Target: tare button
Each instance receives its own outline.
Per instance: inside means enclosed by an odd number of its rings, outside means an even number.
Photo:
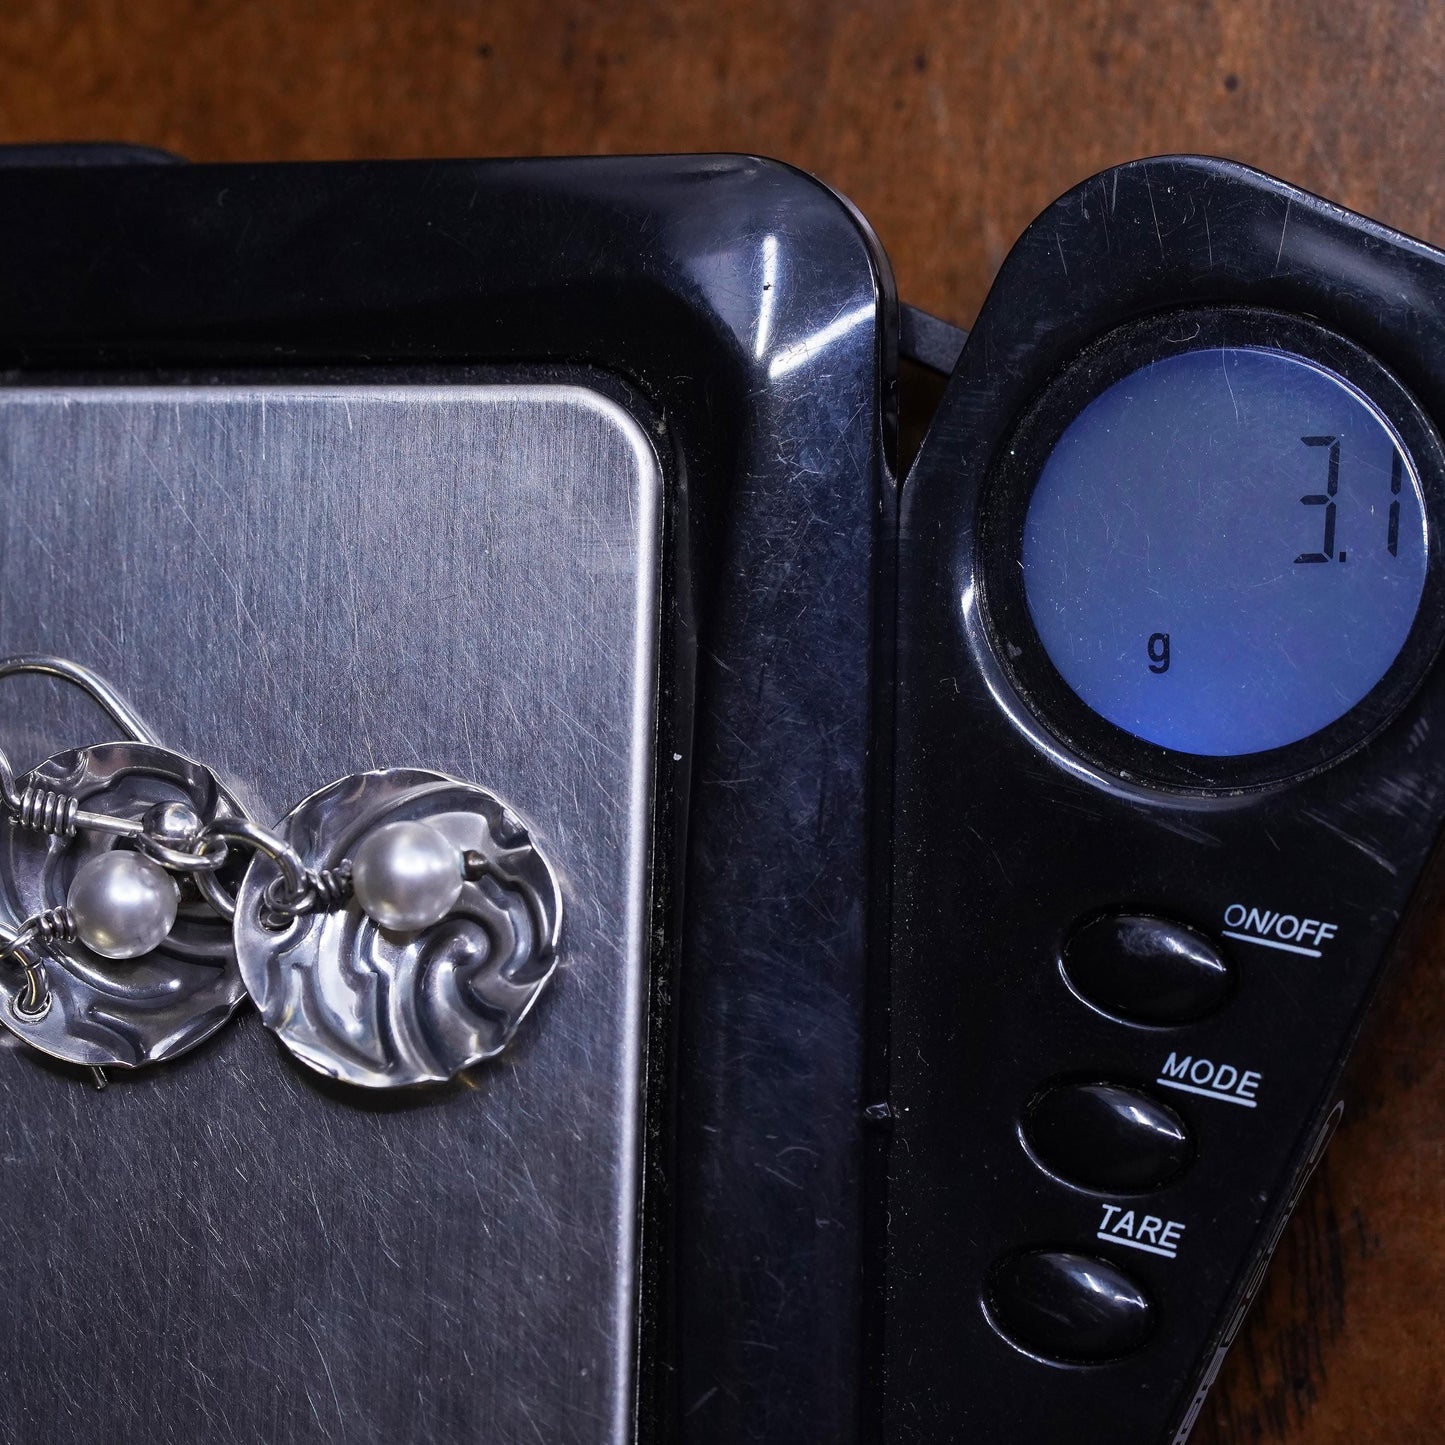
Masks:
[[[1144,1292],[1116,1266],[1095,1256],[1053,1249],[1028,1249],[1000,1260],[991,1271],[985,1293],[986,1314],[995,1328],[1015,1345],[1031,1354],[1061,1362],[1095,1364],[1122,1358],[1140,1347],[1152,1332],[1154,1309]]]

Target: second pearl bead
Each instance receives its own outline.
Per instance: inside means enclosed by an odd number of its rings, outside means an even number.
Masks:
[[[463,883],[463,860],[459,849],[437,828],[423,822],[398,821],[378,826],[363,839],[352,860],[353,893],[360,907],[382,928],[398,932],[415,932],[436,924],[449,913],[461,894]]]

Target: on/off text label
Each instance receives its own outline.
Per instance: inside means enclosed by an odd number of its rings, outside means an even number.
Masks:
[[[1280,951],[1318,958],[1323,956],[1323,949],[1339,932],[1338,924],[1276,909],[1255,907],[1236,902],[1228,905],[1224,912],[1224,935],[1233,939]]]

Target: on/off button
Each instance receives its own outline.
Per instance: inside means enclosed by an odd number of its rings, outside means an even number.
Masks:
[[[1094,1008],[1127,1021],[1163,1026],[1189,1023],[1215,1010],[1227,999],[1232,987],[1231,968],[1212,941],[1196,930],[1156,916],[1116,912],[1093,919],[1074,931],[1065,949],[1061,965],[1066,980],[1075,993]]]

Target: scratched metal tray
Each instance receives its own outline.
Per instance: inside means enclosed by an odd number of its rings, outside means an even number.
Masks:
[[[417,1441],[621,1441],[631,1433],[637,1279],[638,1152],[661,476],[640,427],[616,404],[577,386],[21,388],[0,392],[0,653],[62,653],[113,680],[169,746],[210,763],[258,818],[271,823],[315,787],[377,765],[435,768],[495,789],[524,815],[561,875],[567,916],[558,974],[509,1053],[449,1086],[381,1098],[324,1081],[293,1064],[250,1010],[182,1061],[114,1078],[105,1093],[12,1040],[0,1067],[3,1167],[0,1437],[51,1441],[396,1441],[399,1420]],[[0,732],[19,765],[114,734],[104,716],[45,682],[6,683]]]

